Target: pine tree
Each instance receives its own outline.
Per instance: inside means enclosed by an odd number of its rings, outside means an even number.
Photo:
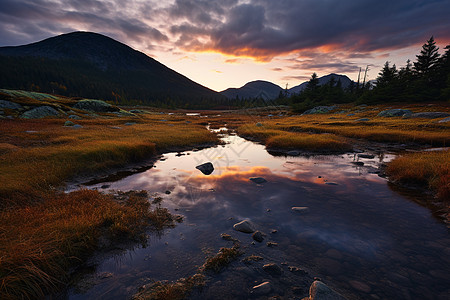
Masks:
[[[308,83],[307,82],[306,90],[312,91],[316,90],[319,85],[319,80],[316,73],[314,72],[311,77]]]
[[[383,87],[393,83],[397,78],[398,74],[395,63],[391,68],[388,61],[386,61],[383,68],[380,72],[378,77],[377,78],[377,87]]]
[[[414,63],[414,70],[416,74],[420,77],[426,76],[430,74],[434,70],[437,65],[439,58],[438,48],[435,43],[433,35],[422,47],[420,54],[416,56],[418,61]]]

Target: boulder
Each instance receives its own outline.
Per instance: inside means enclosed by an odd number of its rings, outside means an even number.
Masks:
[[[9,101],[5,100],[0,100],[0,108],[5,109],[19,110],[23,110],[24,109],[23,106],[14,102]]]
[[[58,111],[53,108],[49,106],[42,106],[31,109],[25,112],[21,115],[21,118],[30,119],[36,119],[53,116],[57,116],[59,115]]]
[[[78,120],[82,119],[80,116],[76,115],[69,115],[68,118],[71,119]]]
[[[385,110],[380,112],[377,116],[382,117],[396,117],[411,116],[412,114],[412,112],[410,110],[406,109],[388,109],[390,110]]]
[[[73,107],[81,110],[84,110],[92,112],[116,112],[120,111],[120,109],[109,104],[103,101],[99,100],[85,99],[87,100],[81,100],[76,103]]]
[[[309,211],[309,208],[307,207],[292,207],[292,209],[291,207],[292,211],[303,213],[305,213]]]
[[[240,222],[233,225],[233,228],[238,231],[245,233],[252,233],[255,231],[254,226],[249,220],[244,220]]]
[[[415,113],[410,116],[412,118],[425,118],[429,119],[440,118],[445,118],[450,116],[450,113],[442,112],[418,112],[420,113]]]
[[[263,270],[270,274],[270,275],[274,276],[278,276],[282,274],[283,273],[283,269],[282,271],[281,267],[274,263],[268,263],[270,264],[266,264],[263,266]]]
[[[200,170],[204,175],[210,175],[214,170],[214,168],[211,162],[209,162],[196,166],[196,169]]]
[[[337,106],[333,106],[335,105],[331,106],[318,106],[308,110],[303,113],[303,115],[308,114],[323,114],[328,113],[333,110],[337,108]]]
[[[71,121],[66,121],[64,124],[64,126],[73,126],[76,124]]]
[[[305,299],[312,300],[345,300],[347,299],[340,294],[328,287],[327,285],[320,281],[316,280],[311,284],[309,292],[309,298]]]
[[[252,177],[250,178],[249,179],[249,180],[257,184],[262,184],[267,182],[268,181],[261,177]]]
[[[264,236],[262,232],[258,231],[257,231],[253,233],[252,237],[255,241],[260,242],[262,242],[264,240]]]
[[[264,295],[270,293],[272,289],[271,283],[267,281],[253,287],[252,289],[252,293],[256,295]]]

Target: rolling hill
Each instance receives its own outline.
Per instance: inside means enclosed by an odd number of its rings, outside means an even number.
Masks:
[[[104,35],[88,32],[74,32],[49,38],[39,42],[21,46],[7,47],[0,47],[0,88],[31,90],[53,93],[69,96],[76,96],[114,101],[119,104],[138,103],[153,105],[172,103],[182,107],[190,107],[203,106],[226,100],[222,95],[201,85],[174,71],[148,56]]]

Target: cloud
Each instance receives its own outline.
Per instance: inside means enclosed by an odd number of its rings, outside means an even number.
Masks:
[[[63,0],[0,0],[0,42],[2,46],[33,42],[53,35],[79,30],[100,32],[129,44],[139,44],[146,48],[165,45],[172,51],[212,51],[239,57],[249,57],[262,61],[268,61],[283,54],[304,52],[340,54],[341,63],[351,69],[351,59],[373,58],[372,52],[393,50],[424,43],[432,34],[439,41],[450,42],[449,20],[450,4],[447,0],[381,0],[377,1],[331,0],[177,0],[168,1],[148,0]],[[317,67],[325,67],[324,62],[318,62]]]
[[[283,71],[283,69],[278,67],[273,68],[271,69],[272,71],[279,72]]]

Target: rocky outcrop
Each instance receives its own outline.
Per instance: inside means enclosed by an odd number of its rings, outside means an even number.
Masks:
[[[109,104],[103,101],[99,100],[85,99],[87,100],[81,100],[76,103],[73,107],[77,109],[89,111],[94,112],[118,112],[121,110],[120,109]]]
[[[22,110],[24,109],[23,106],[17,103],[5,100],[0,100],[0,108],[2,109],[6,109],[18,110]]]
[[[445,118],[450,116],[450,113],[442,112],[418,112],[420,113],[415,113],[410,116],[412,118],[424,118],[428,119],[441,118]]]
[[[331,106],[318,106],[308,110],[303,113],[303,115],[308,114],[323,114],[328,113],[333,110],[337,108],[337,106],[333,106],[335,105]]]
[[[21,115],[21,118],[30,119],[37,119],[47,117],[58,116],[59,112],[53,108],[49,106],[41,106],[32,109],[25,112]]]
[[[410,110],[406,109],[388,109],[390,110],[385,110],[380,112],[378,115],[380,117],[396,117],[411,116],[412,114],[412,112]]]

